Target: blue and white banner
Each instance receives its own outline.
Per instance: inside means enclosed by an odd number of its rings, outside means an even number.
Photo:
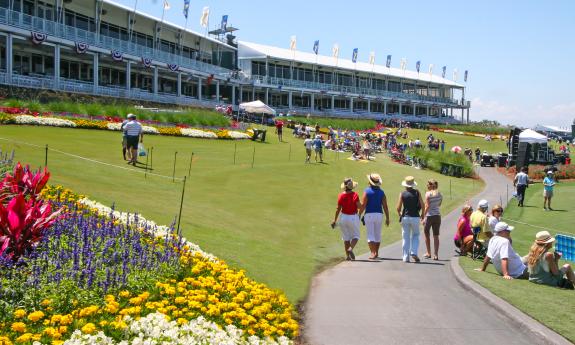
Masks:
[[[31,32],[31,39],[33,43],[37,45],[41,44],[47,40],[47,34],[43,33],[35,32]]]
[[[442,78],[445,78],[446,74],[446,66],[443,66],[442,69]]]
[[[188,19],[189,8],[190,4],[190,0],[184,0],[184,3],[183,14],[186,19]]]
[[[417,61],[416,64],[416,70],[418,74],[420,72],[421,62],[422,61]]]
[[[177,72],[179,69],[179,65],[170,63],[167,63],[167,67],[168,67],[170,71],[175,72]]]
[[[112,50],[111,53],[112,58],[114,61],[121,62],[123,61],[123,53],[117,50]]]
[[[86,43],[82,42],[75,42],[75,49],[78,54],[82,54],[86,53],[89,47],[90,46]]]
[[[150,68],[152,64],[152,59],[150,58],[142,57],[141,60],[142,63],[145,68]]]
[[[224,34],[227,30],[228,19],[228,15],[224,15],[222,16],[221,25],[221,29]]]
[[[319,47],[319,40],[316,40],[314,43],[313,50],[316,55],[318,55]]]
[[[467,82],[468,76],[468,70],[465,70],[464,75],[464,82]]]
[[[354,48],[353,50],[352,57],[352,62],[355,63],[357,62],[358,54],[358,48]]]
[[[387,55],[386,66],[388,68],[390,68],[391,64],[391,61],[392,55]]]

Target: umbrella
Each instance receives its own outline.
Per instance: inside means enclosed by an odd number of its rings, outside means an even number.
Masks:
[[[459,146],[454,146],[451,148],[451,152],[458,153],[460,153],[462,150],[463,149]]]

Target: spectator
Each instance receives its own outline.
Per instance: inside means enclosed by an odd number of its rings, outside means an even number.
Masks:
[[[310,135],[308,134],[307,134],[303,144],[306,150],[306,158],[305,163],[310,163],[312,147],[313,145],[313,140],[312,140]]]
[[[334,229],[339,217],[339,225],[346,254],[346,260],[355,260],[355,256],[353,250],[360,237],[360,228],[358,211],[361,207],[361,205],[358,194],[352,190],[357,187],[357,182],[355,182],[350,178],[345,178],[340,187],[345,190],[338,197],[338,206],[335,213],[334,220],[331,225]]]
[[[459,254],[463,256],[467,255],[467,251],[468,252],[472,250],[473,242],[473,235],[471,229],[470,220],[470,216],[473,211],[472,207],[469,205],[465,205],[462,210],[462,214],[458,221],[457,228],[454,238],[454,243],[457,248],[459,248]]]
[[[313,141],[313,145],[315,153],[315,160],[317,164],[318,159],[318,155],[319,153],[320,162],[324,163],[323,162],[323,152],[322,148],[323,146],[322,139],[321,135],[316,135],[314,140]]]
[[[365,210],[364,218],[363,218],[366,229],[368,245],[371,253],[370,259],[372,260],[377,258],[379,254],[379,249],[381,241],[381,232],[383,213],[385,211],[386,222],[385,220],[386,226],[389,226],[389,214],[387,201],[385,193],[381,188],[381,178],[379,174],[374,173],[367,175],[369,187],[365,189],[362,199],[362,206],[360,214]]]
[[[129,120],[127,119],[123,121],[120,128],[120,129],[122,133],[122,146],[123,158],[124,160],[128,160],[127,157],[127,151],[131,161],[131,157],[130,153],[127,148],[127,137],[126,133],[124,129],[125,125],[127,124]],[[132,114],[128,114],[127,118],[130,118],[128,117]]]
[[[136,115],[132,114],[128,114],[129,121],[124,125],[124,130],[126,134],[127,138],[127,148],[130,152],[131,157],[129,163],[135,166],[137,162],[138,152],[138,143],[143,143],[143,129],[140,123],[136,119]]]
[[[553,190],[556,183],[554,179],[554,172],[551,170],[549,170],[546,177],[545,177],[543,181],[544,189],[543,193],[544,199],[544,210],[553,210],[551,207],[551,200],[553,196]]]
[[[438,189],[438,183],[435,179],[430,179],[427,184],[428,191],[425,195],[425,205],[424,212],[425,216],[424,223],[424,230],[426,250],[424,257],[428,259],[431,258],[430,241],[430,229],[433,232],[434,250],[433,260],[438,260],[439,236],[441,221],[440,207],[442,203],[442,195]]]
[[[275,122],[276,132],[276,133],[278,136],[279,141],[282,142],[282,136],[284,123],[282,122],[284,121],[278,120]]]
[[[510,239],[510,233],[515,228],[504,222],[499,222],[496,226],[495,230],[496,236],[493,236],[490,242],[487,253],[484,259],[482,267],[477,271],[485,271],[490,262],[492,262],[497,272],[503,276],[503,278],[508,280],[516,278],[521,279],[528,279],[528,269],[522,261],[521,257],[516,253],[512,247]]]
[[[527,174],[528,168],[526,167],[522,167],[520,172],[516,174],[515,178],[514,179],[514,186],[516,189],[518,204],[519,207],[523,207],[524,203],[525,196],[525,192],[528,186],[529,182],[529,178]]]
[[[402,260],[407,263],[412,259],[417,263],[421,261],[418,256],[419,236],[419,222],[423,220],[424,214],[420,214],[420,212],[424,206],[420,192],[414,187],[418,184],[415,181],[413,176],[407,176],[402,183],[402,186],[406,188],[399,196],[397,207],[397,211],[400,218],[400,222],[402,226]]]
[[[553,246],[555,239],[548,231],[541,231],[536,234],[536,238],[527,257],[527,261],[529,272],[529,281],[540,284],[564,288],[568,288],[572,289],[575,282],[575,276],[570,264],[566,264],[559,268],[559,261],[562,255],[561,253],[554,251],[553,253],[549,252]]]
[[[481,158],[481,151],[479,147],[477,147],[474,153],[475,153],[475,160],[476,162],[480,162]]]
[[[470,217],[470,221],[472,230],[474,234],[477,234],[477,239],[485,245],[493,235],[490,229],[487,228],[487,213],[489,205],[486,200],[480,200],[478,204],[478,209],[473,212]]]
[[[444,152],[445,150],[445,142],[442,138],[440,145],[441,149],[441,152]]]
[[[501,205],[495,204],[497,205],[494,205],[491,212],[491,216],[488,217],[488,225],[492,232],[494,232],[495,227],[500,221],[503,213],[503,209]]]

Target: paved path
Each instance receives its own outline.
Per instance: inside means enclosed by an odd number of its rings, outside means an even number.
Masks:
[[[316,345],[363,344],[533,344],[537,341],[516,327],[511,321],[488,305],[480,298],[465,290],[454,278],[449,268],[449,261],[454,254],[453,235],[460,212],[459,208],[443,217],[439,261],[424,260],[419,264],[401,262],[401,243],[396,243],[384,248],[380,253],[384,260],[373,262],[365,260],[367,255],[360,256],[356,262],[344,262],[314,277],[306,306],[304,332],[306,343]],[[492,205],[506,199],[508,188],[510,196],[512,188],[509,180],[497,173],[496,169],[486,168],[480,170],[480,175],[486,182],[486,189],[471,200],[474,209],[479,199],[486,198]],[[420,255],[424,253],[423,232],[420,244]]]

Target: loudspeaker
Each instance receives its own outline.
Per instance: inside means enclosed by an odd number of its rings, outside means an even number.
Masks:
[[[518,172],[522,167],[527,166],[529,165],[530,159],[531,144],[523,142],[519,143],[518,148],[516,159],[516,168]]]

